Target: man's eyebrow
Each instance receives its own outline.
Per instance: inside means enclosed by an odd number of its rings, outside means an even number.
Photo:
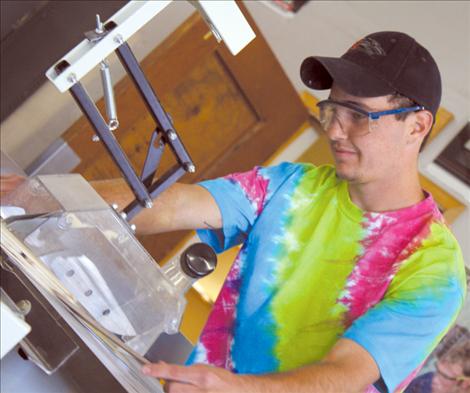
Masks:
[[[375,110],[374,109],[363,103],[362,103],[355,101],[351,100],[347,100],[346,103],[349,103],[359,107],[366,110],[367,111],[371,112]]]

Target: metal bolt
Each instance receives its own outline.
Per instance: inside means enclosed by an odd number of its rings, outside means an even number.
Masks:
[[[190,173],[194,173],[196,169],[194,165],[191,163],[186,163],[185,166],[186,171]]]
[[[114,37],[114,41],[119,44],[120,44],[124,43],[124,39],[123,39],[122,35],[119,34]]]
[[[17,302],[16,305],[18,307],[20,315],[22,316],[26,316],[31,310],[31,302],[28,300],[24,299]]]
[[[169,130],[171,131],[168,131],[168,136],[170,140],[174,140],[177,139],[177,135],[173,130]]]
[[[34,179],[30,181],[29,186],[32,194],[34,195],[38,195],[45,194],[45,191],[42,185],[35,179]]]
[[[103,25],[103,24],[100,19],[100,15],[98,14],[96,14],[96,30],[95,28],[96,33],[100,34],[104,32]]]
[[[74,275],[75,273],[73,269],[70,270],[69,270],[66,272],[66,276],[70,277]]]
[[[110,119],[109,124],[108,122],[108,127],[111,132],[115,130],[119,127],[119,121],[116,119]]]
[[[77,78],[75,74],[73,73],[71,73],[67,78],[68,81],[73,84],[77,83]]]
[[[136,231],[136,225],[135,224],[131,224],[130,228],[134,234]]]
[[[122,219],[126,220],[127,216],[128,215],[124,212],[121,212],[120,215]]]
[[[96,142],[100,141],[100,139],[98,135],[94,134],[92,137],[92,141],[95,142]]]
[[[118,204],[114,203],[112,203],[111,206],[114,210],[117,210],[118,208]]]
[[[146,200],[145,203],[145,207],[149,209],[153,207],[153,202],[150,200]]]
[[[69,229],[73,222],[73,217],[72,217],[69,215],[65,215],[60,217],[59,217],[57,221],[57,225],[60,229],[65,230]]]

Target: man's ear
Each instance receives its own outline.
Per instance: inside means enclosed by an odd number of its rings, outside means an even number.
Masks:
[[[422,110],[414,113],[415,117],[414,115],[410,120],[412,121],[410,125],[411,131],[409,134],[409,143],[413,143],[418,142],[421,144],[421,142],[431,130],[433,123],[433,117],[432,113],[426,110]]]

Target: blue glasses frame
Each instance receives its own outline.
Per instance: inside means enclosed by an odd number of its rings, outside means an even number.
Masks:
[[[366,116],[372,120],[377,120],[381,117],[386,115],[401,114],[399,113],[414,112],[424,110],[424,107],[417,105],[418,106],[399,108],[374,112],[369,112],[358,106],[345,102],[336,101],[336,100],[327,99],[320,101],[315,105],[320,108],[322,105],[332,103],[330,104],[335,104],[341,106],[354,110]]]

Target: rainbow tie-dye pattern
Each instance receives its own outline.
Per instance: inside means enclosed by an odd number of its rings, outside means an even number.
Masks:
[[[351,339],[363,346],[373,356],[381,371],[381,380],[367,391],[401,392],[420,368],[422,363],[454,321],[463,303],[465,291],[464,267],[458,244],[445,225],[442,217],[431,196],[409,208],[383,213],[365,213],[350,201],[347,182],[338,180],[333,167],[284,163],[275,167],[257,167],[251,171],[201,183],[214,197],[222,213],[223,227],[221,231],[199,230],[198,235],[219,252],[243,243],[188,363],[205,363],[242,373],[254,374],[289,370],[321,360],[341,337]]]

